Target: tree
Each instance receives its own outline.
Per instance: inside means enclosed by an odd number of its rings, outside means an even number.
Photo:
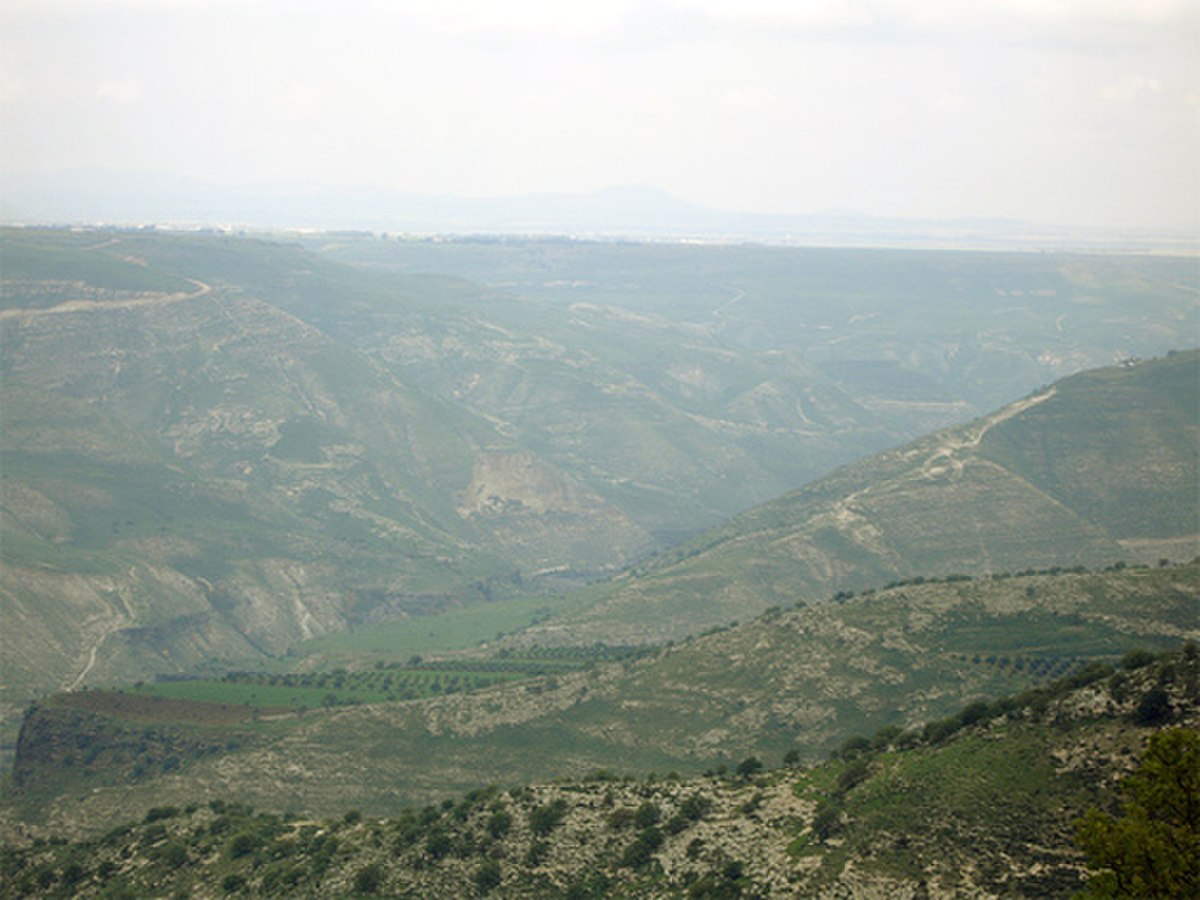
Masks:
[[[739,778],[748,779],[762,771],[765,765],[757,757],[751,756],[743,760],[738,766],[736,772]]]
[[[1136,723],[1141,725],[1150,726],[1163,724],[1171,718],[1172,712],[1169,694],[1160,686],[1156,686],[1143,695],[1133,713],[1133,718]]]
[[[1138,770],[1121,783],[1125,797],[1119,817],[1093,809],[1077,823],[1078,842],[1085,851],[1089,867],[1095,871],[1088,883],[1088,897],[1171,897],[1200,896],[1200,734],[1191,728],[1175,728],[1153,734]]]

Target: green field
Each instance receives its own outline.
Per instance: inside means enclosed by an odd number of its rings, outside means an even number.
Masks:
[[[403,669],[351,673],[325,672],[302,676],[283,676],[264,674],[232,675],[220,680],[194,679],[144,684],[130,688],[131,692],[172,699],[267,708],[307,708],[354,705],[416,699],[479,689],[521,678],[521,672],[502,672],[488,673],[476,671]]]
[[[297,672],[267,671],[253,672],[230,672],[220,678],[168,678],[149,683],[141,682],[125,690],[129,693],[175,700],[266,708],[304,709],[404,701],[475,691],[505,683],[589,668],[599,663],[635,659],[652,651],[646,647],[587,647],[535,648],[518,654],[505,649],[496,655],[471,659],[425,660],[415,653],[405,663],[377,660],[372,668],[349,671],[343,668]],[[363,660],[362,653],[353,658]]]
[[[403,661],[413,656],[471,649],[533,624],[576,608],[587,595],[583,594],[521,597],[453,609],[436,615],[424,615],[359,627],[346,632],[316,638],[297,645],[289,656],[319,659],[323,668],[351,664],[366,665],[381,661]]]

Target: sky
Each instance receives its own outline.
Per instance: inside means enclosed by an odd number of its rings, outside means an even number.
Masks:
[[[292,181],[471,197],[588,192],[626,184],[655,187],[692,203],[722,209],[797,214],[835,210],[911,218],[1001,217],[1051,224],[1200,231],[1200,0],[606,0],[602,2],[343,0],[5,0],[0,7],[0,163],[7,174],[97,170],[166,174],[222,184]]]

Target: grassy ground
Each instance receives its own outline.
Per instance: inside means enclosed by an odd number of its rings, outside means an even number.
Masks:
[[[333,667],[352,663],[360,665],[383,661],[403,661],[414,655],[436,654],[475,648],[503,635],[569,610],[579,602],[574,595],[520,597],[449,610],[438,615],[420,616],[360,627],[347,632],[317,638],[298,645],[292,655]]]
[[[304,708],[351,705],[415,699],[476,689],[523,677],[520,672],[483,673],[474,671],[401,670],[388,672],[344,673],[340,677],[328,672],[314,674],[303,680],[267,675],[254,675],[222,680],[199,679],[139,685],[129,690],[134,693],[188,701],[261,707]]]

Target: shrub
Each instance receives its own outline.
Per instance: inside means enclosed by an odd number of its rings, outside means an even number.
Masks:
[[[428,855],[435,860],[439,860],[449,854],[453,847],[453,841],[449,833],[439,827],[426,837],[425,850]]]
[[[488,860],[481,865],[474,875],[474,883],[479,894],[484,895],[500,885],[502,878],[500,864],[494,860]]]
[[[663,841],[662,832],[656,827],[649,827],[640,832],[636,840],[627,848],[621,859],[620,865],[630,868],[640,868],[650,862],[654,853],[661,845]]]
[[[1133,713],[1133,719],[1137,724],[1145,726],[1153,726],[1169,721],[1172,716],[1172,712],[1169,695],[1163,688],[1156,686],[1147,692],[1139,702]]]
[[[286,863],[276,863],[265,871],[261,883],[261,893],[266,895],[288,893],[288,888],[293,888],[303,880],[306,874],[305,867]]]
[[[932,744],[938,744],[943,742],[953,735],[959,730],[961,723],[958,717],[951,717],[946,719],[938,720],[925,724],[923,731],[923,737],[926,742]]]
[[[1083,666],[1074,674],[1062,680],[1058,686],[1065,692],[1076,688],[1083,687],[1110,676],[1114,671],[1112,667],[1104,663],[1093,661]]]
[[[893,724],[885,727],[876,732],[871,742],[871,750],[886,750],[904,731],[903,727],[897,724]]]
[[[565,900],[600,900],[609,896],[612,885],[610,879],[604,873],[594,873],[582,881],[575,882],[569,885],[565,893]]]
[[[531,844],[525,858],[525,864],[530,867],[537,867],[545,860],[549,853],[550,847],[546,841],[542,840],[534,840]]]
[[[513,819],[511,814],[503,809],[498,809],[490,815],[487,821],[486,826],[487,831],[490,836],[496,839],[501,839],[508,833],[511,828]]]
[[[990,712],[989,704],[985,701],[976,701],[963,709],[958,715],[959,722],[964,726],[969,726],[985,720],[989,718]]]
[[[630,807],[624,807],[613,810],[607,818],[607,825],[614,830],[620,830],[632,825],[637,812]]]
[[[188,861],[188,855],[186,847],[180,843],[174,842],[167,845],[161,849],[158,855],[162,862],[167,866],[174,869],[184,866]]]
[[[868,738],[860,735],[856,735],[849,738],[844,741],[835,752],[835,756],[840,757],[849,758],[870,750],[873,742]]]
[[[672,835],[680,833],[690,827],[692,823],[687,817],[681,814],[676,814],[665,823],[664,828],[667,834]]]
[[[763,762],[756,757],[752,756],[745,759],[737,766],[736,773],[739,778],[747,779],[762,771],[764,767]]]
[[[733,900],[744,895],[741,880],[730,880],[717,873],[708,873],[689,885],[687,895],[692,900]]]
[[[711,811],[714,802],[709,798],[697,793],[689,796],[680,806],[680,813],[690,820],[695,821],[701,819]]]
[[[841,828],[842,811],[839,805],[831,802],[823,801],[818,807],[813,819],[812,828],[813,833],[820,841],[824,841],[838,833]]]
[[[1127,652],[1122,658],[1120,664],[1121,668],[1130,671],[1142,668],[1156,661],[1156,655],[1150,651],[1143,648],[1134,648]]]
[[[232,838],[229,844],[229,855],[233,858],[238,858],[248,855],[257,849],[261,844],[261,838],[257,834],[250,832],[240,832]]]
[[[645,801],[639,807],[634,816],[634,825],[640,829],[644,829],[657,824],[661,819],[661,812],[658,806],[651,801]]]
[[[846,793],[865,780],[869,775],[869,765],[866,760],[858,759],[848,764],[838,777],[837,782],[837,790],[841,793]]]
[[[559,798],[547,804],[536,807],[529,814],[529,825],[531,830],[535,835],[544,836],[548,834],[562,822],[568,810],[565,800]]]
[[[354,878],[354,885],[356,892],[364,894],[375,894],[384,882],[384,871],[378,863],[372,863],[358,870]]]
[[[69,886],[74,885],[86,878],[87,874],[86,870],[79,864],[75,862],[71,862],[64,867],[61,874],[60,879],[63,884]]]

